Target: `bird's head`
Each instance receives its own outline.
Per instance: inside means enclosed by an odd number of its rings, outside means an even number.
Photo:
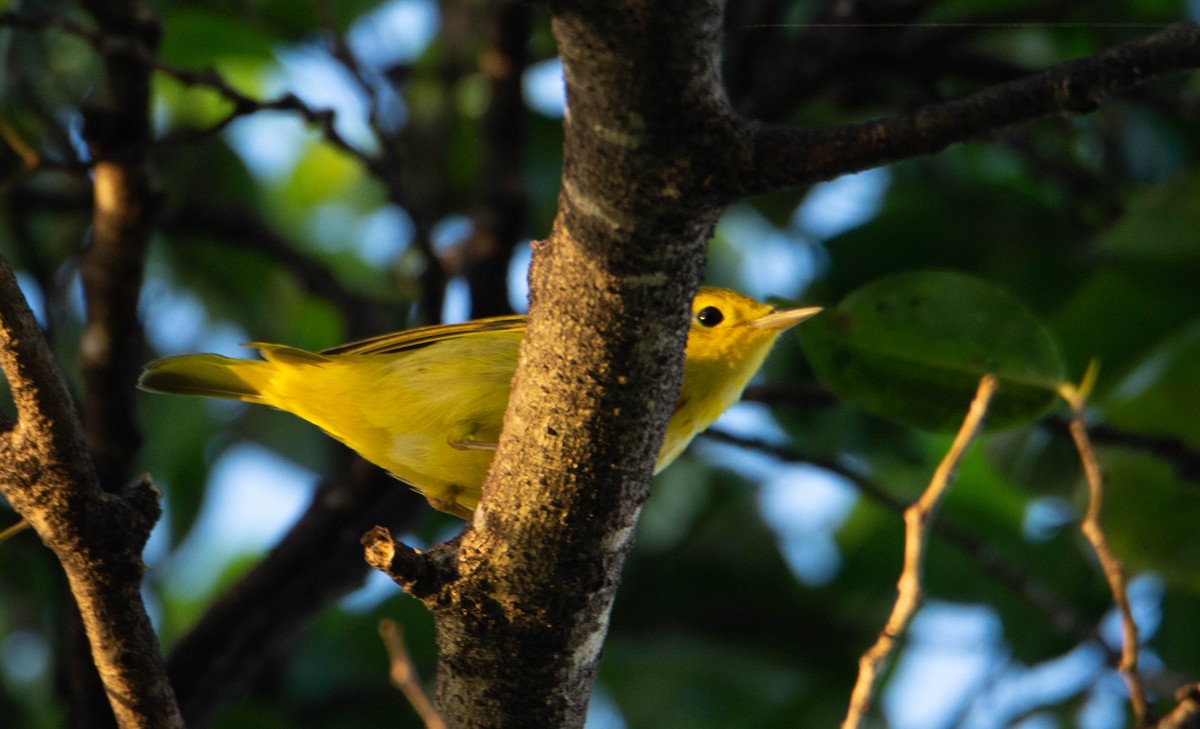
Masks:
[[[731,369],[750,368],[756,370],[774,342],[784,331],[821,311],[821,307],[811,307],[779,310],[733,291],[715,287],[701,287],[693,301],[686,355],[689,364],[701,363],[720,364]]]

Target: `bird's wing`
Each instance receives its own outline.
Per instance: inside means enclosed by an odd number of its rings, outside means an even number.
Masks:
[[[487,332],[502,332],[506,331],[523,332],[527,318],[522,315],[509,315],[469,321],[457,324],[428,326],[380,335],[324,350],[319,354],[328,356],[343,355],[368,355],[387,354],[409,351],[442,341]]]

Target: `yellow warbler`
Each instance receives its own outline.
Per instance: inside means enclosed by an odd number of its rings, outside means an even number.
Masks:
[[[498,440],[525,325],[524,316],[504,316],[451,325],[431,326],[389,334],[315,353],[277,344],[250,343],[266,360],[243,360],[208,354],[173,356],[148,363],[138,383],[142,389],[157,392],[225,398],[269,405],[306,419],[424,495],[433,507],[468,519],[479,500],[481,486]],[[816,314],[820,308],[777,310],[727,289],[701,287],[693,303],[681,391],[656,463],[656,473],[674,460],[691,440],[737,400],[782,331]]]

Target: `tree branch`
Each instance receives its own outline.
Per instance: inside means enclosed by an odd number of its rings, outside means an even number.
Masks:
[[[1155,729],[1200,729],[1200,684],[1193,683],[1180,687],[1174,695],[1178,703],[1174,709],[1153,725]]]
[[[447,729],[447,724],[439,714],[428,696],[412,662],[404,643],[402,628],[395,620],[385,619],[380,622],[379,631],[389,657],[389,675],[393,685],[401,691],[421,718],[426,729]]]
[[[513,251],[527,227],[529,203],[523,175],[527,113],[523,96],[523,74],[527,65],[532,9],[528,4],[511,0],[493,0],[487,6],[488,44],[481,57],[480,65],[491,86],[490,101],[481,120],[483,144],[480,174],[483,189],[474,214],[471,234],[463,244],[465,271],[471,294],[471,315],[479,317],[510,313],[512,309],[508,299],[507,270]]]
[[[389,529],[376,525],[361,537],[365,562],[388,576],[408,594],[422,601],[431,609],[436,609],[438,595],[457,578],[456,566],[460,537],[436,546],[426,553],[394,540]]]
[[[1115,47],[1097,55],[1056,66],[1031,77],[992,87],[968,97],[926,107],[910,114],[868,122],[816,129],[752,126],[746,130],[754,151],[747,165],[728,174],[728,196],[735,198],[806,184],[916,156],[934,153],[956,143],[976,138],[1002,127],[1061,112],[1088,113],[1105,99],[1160,75],[1200,67],[1200,25],[1179,23],[1159,32]]]
[[[1035,576],[1010,561],[971,532],[948,517],[943,517],[931,525],[931,530],[968,556],[987,575],[1010,588],[1024,599],[1057,629],[1083,642],[1096,640],[1095,628],[1084,620],[1063,598]],[[904,503],[878,484],[865,477],[859,472],[833,460],[803,455],[767,442],[735,436],[717,429],[711,429],[702,434],[704,439],[757,451],[789,463],[807,463],[849,480],[869,500],[896,514],[902,515],[906,507]],[[1110,657],[1116,660],[1116,651],[1110,651]]]
[[[1140,644],[1137,625],[1132,614],[1123,567],[1108,545],[1101,521],[1104,491],[1103,476],[1089,439],[1084,418],[1086,386],[1079,389],[1064,388],[1064,397],[1072,407],[1073,417],[1070,423],[1070,432],[1079,454],[1088,487],[1088,507],[1079,529],[1092,547],[1111,591],[1114,603],[1119,613],[1122,632],[1122,648],[1118,669],[1126,683],[1134,716],[1137,726],[1146,726],[1148,719],[1148,706],[1138,669],[1138,655]]]
[[[842,725],[842,729],[856,729],[861,726],[870,708],[875,687],[886,662],[901,635],[906,631],[923,597],[922,580],[925,550],[932,521],[944,493],[948,490],[961,459],[981,427],[998,381],[991,375],[985,375],[981,380],[975,397],[959,431],[922,496],[904,512],[906,534],[903,570],[899,580],[897,597],[891,614],[876,641],[861,657],[858,677],[853,690],[847,715]]]
[[[288,651],[317,613],[359,586],[365,578],[368,566],[363,563],[360,534],[381,521],[398,530],[407,527],[424,509],[424,500],[374,466],[357,458],[318,488],[307,510],[268,555],[219,598],[175,645],[169,656],[168,671],[177,693],[180,707],[189,727],[200,727],[210,722],[227,702],[243,693],[273,660]]]
[[[111,494],[101,489],[87,452],[80,424],[60,373],[5,261],[0,260],[0,363],[12,392],[18,415],[17,423],[0,437],[0,492],[55,554],[63,568],[80,611],[91,650],[117,721],[122,728],[181,728],[183,724],[164,670],[155,635],[141,603],[142,549],[159,514],[157,490],[145,479],[124,493]]]
[[[715,0],[673,0],[650,7],[585,1],[555,4],[553,28],[565,66],[569,112],[565,125],[564,172],[559,214],[549,240],[535,245],[529,323],[500,442],[472,527],[464,533],[458,553],[458,579],[441,590],[434,608],[441,655],[436,698],[443,714],[458,727],[582,726],[615,591],[665,427],[677,395],[690,301],[699,279],[706,242],[721,208],[708,191],[720,166],[696,150],[727,149],[734,132],[724,105],[717,72],[721,4]]]
[[[93,161],[93,212],[91,239],[81,261],[87,316],[81,349],[84,384],[84,429],[102,487],[115,493],[129,477],[132,461],[141,441],[134,400],[135,386],[142,360],[142,333],[137,308],[147,242],[160,195],[150,173],[150,68],[138,60],[119,55],[103,56],[102,92],[93,95],[84,110],[83,134]],[[118,1],[88,0],[83,3],[108,37],[119,37],[149,49],[155,49],[161,29],[150,8],[139,0]]]
[[[167,206],[159,217],[159,228],[165,232],[179,237],[206,236],[258,252],[291,273],[308,292],[324,299],[336,308],[342,315],[351,339],[363,338],[378,333],[396,322],[385,322],[382,302],[343,284],[326,265],[300,251],[251,210],[232,206],[198,206],[185,203]]]

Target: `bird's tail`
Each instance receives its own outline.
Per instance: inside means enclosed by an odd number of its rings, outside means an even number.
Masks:
[[[256,360],[234,359],[212,354],[194,354],[163,358],[147,364],[138,381],[138,385],[141,389],[153,392],[234,399],[254,403],[265,403],[264,394],[276,367],[272,362]]]

